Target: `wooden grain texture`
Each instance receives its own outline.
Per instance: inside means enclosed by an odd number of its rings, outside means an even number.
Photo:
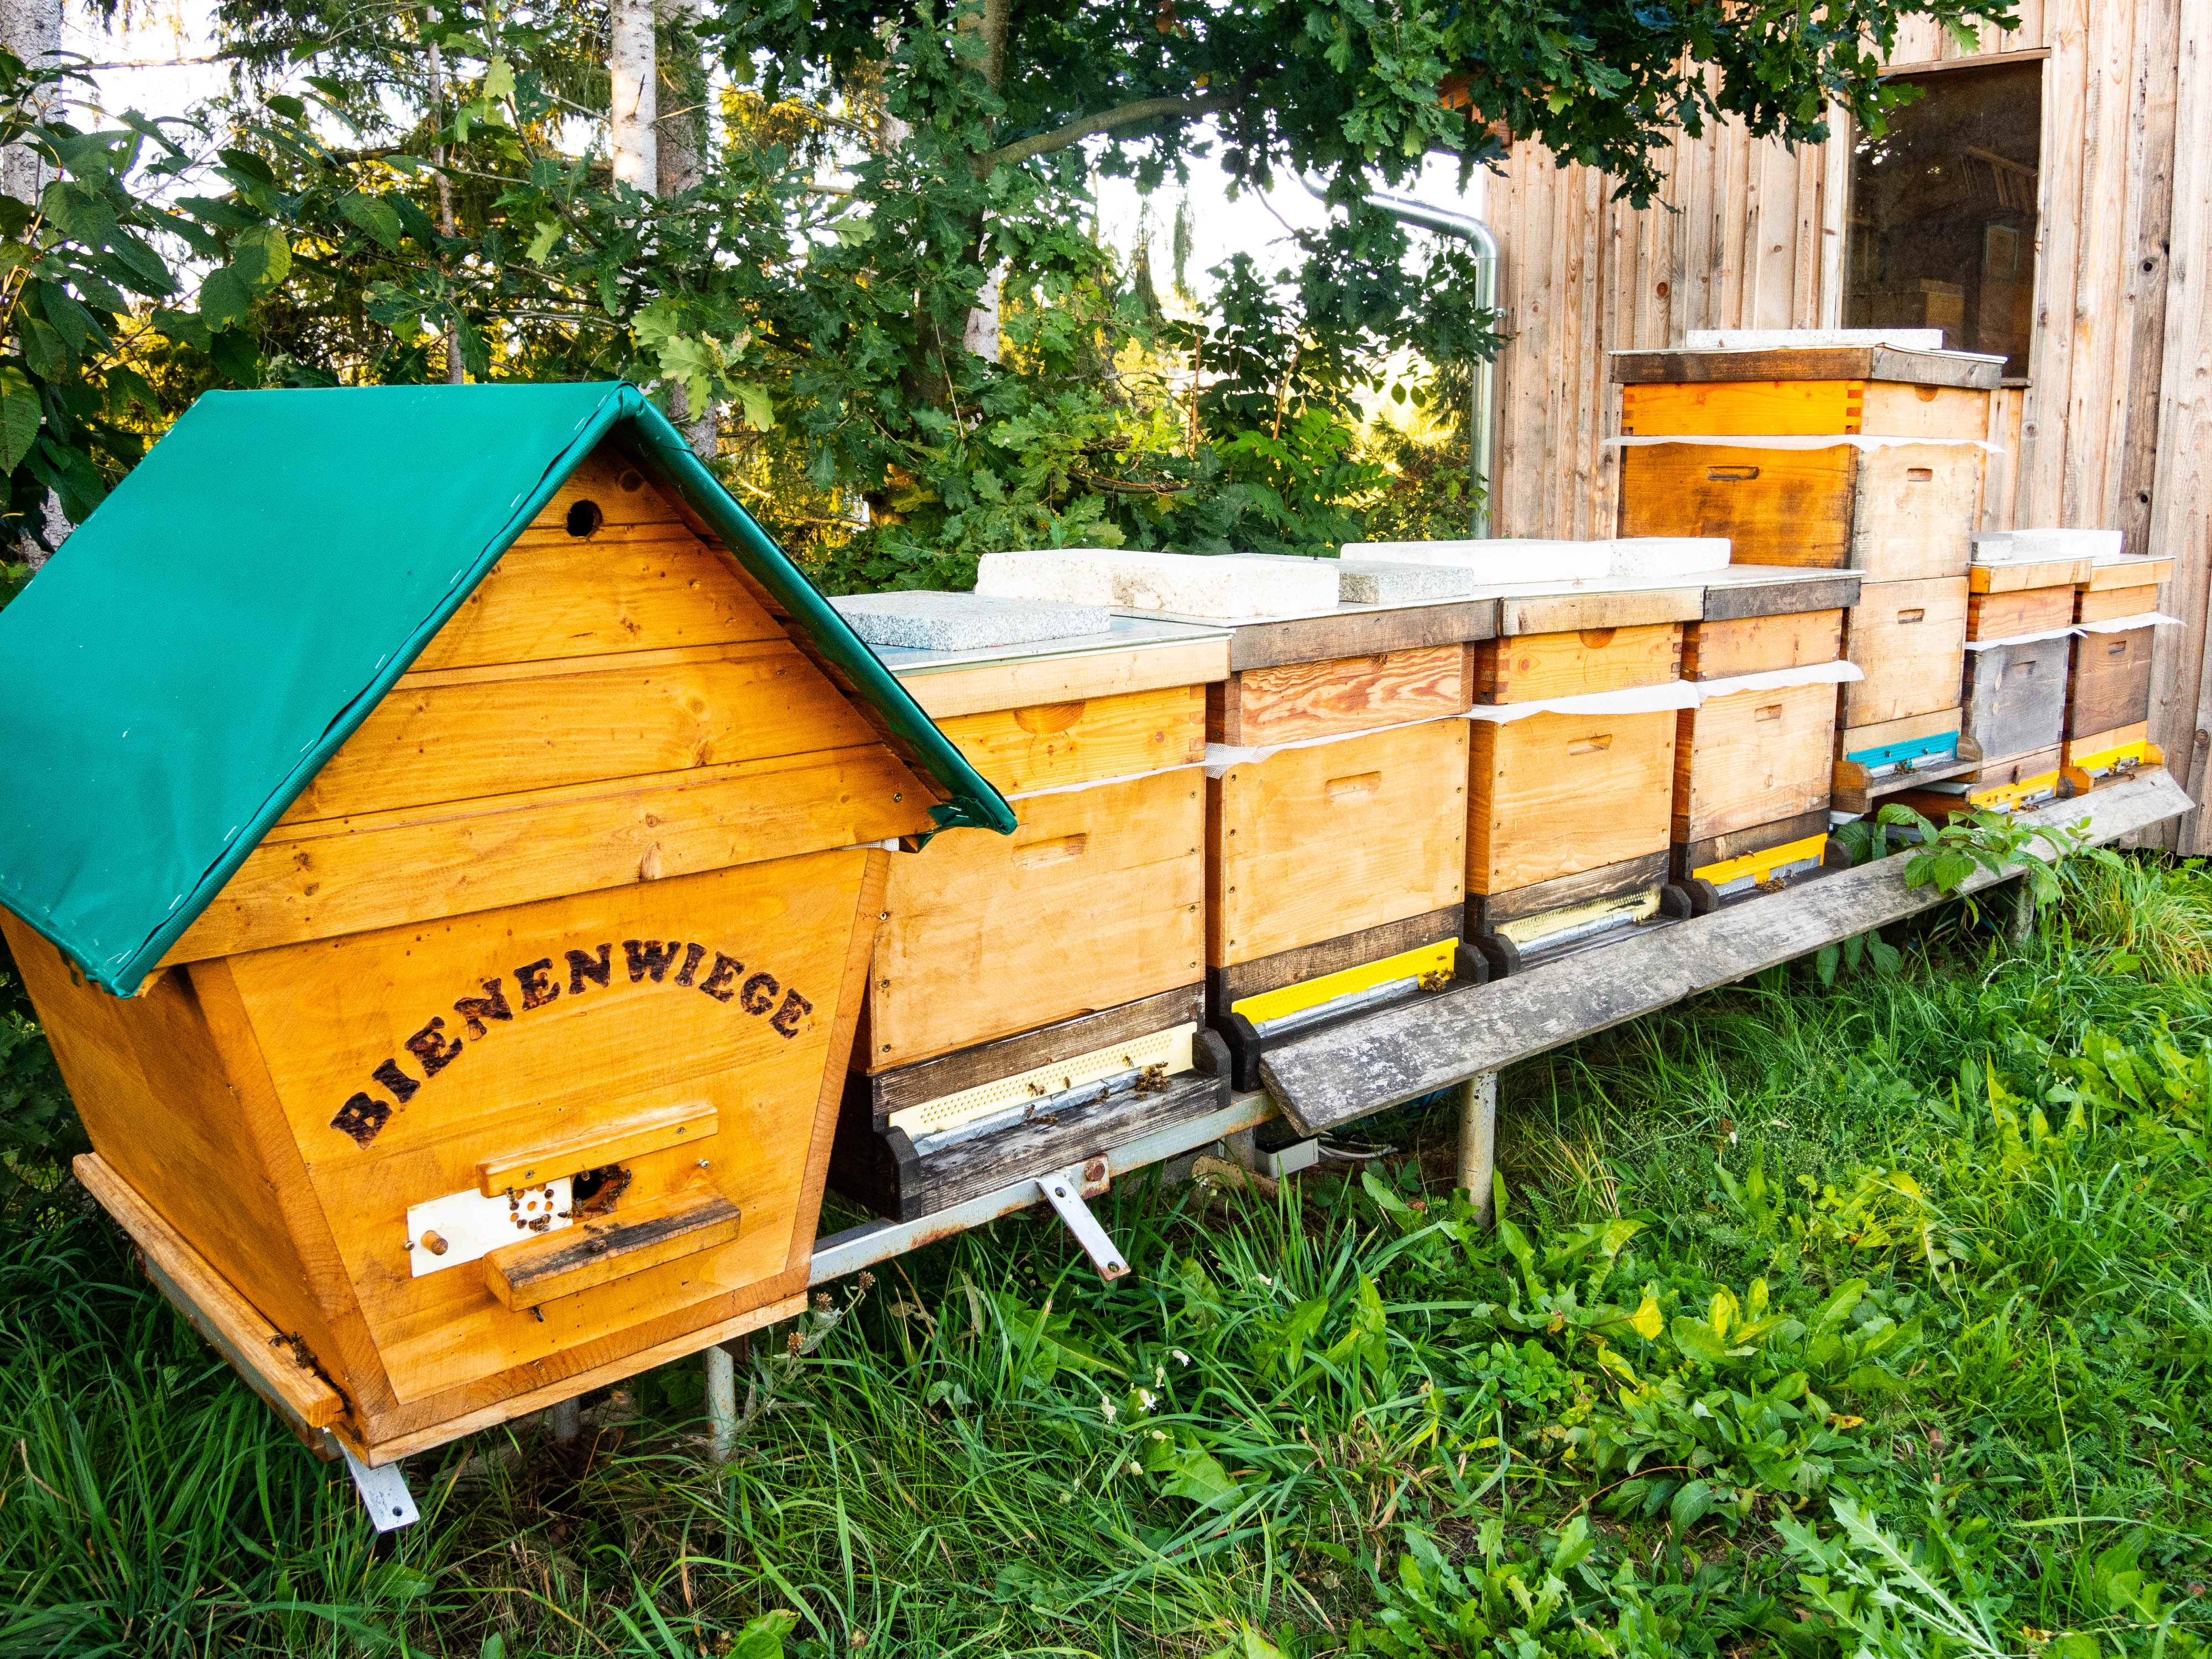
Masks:
[[[1856,574],[1825,574],[1817,570],[1799,568],[1790,580],[1751,582],[1710,580],[1705,588],[1702,619],[1712,623],[1759,617],[1814,613],[1845,608],[1857,603],[1863,580]],[[1731,570],[1755,568],[1738,562]]]
[[[276,830],[261,843],[162,961],[166,966],[537,901],[702,872],[780,856],[787,848],[842,848],[921,832],[933,827],[912,774],[879,744],[842,750],[337,820]]]
[[[1820,684],[1765,691],[1746,691],[1710,699],[1695,709],[1680,711],[1674,758],[1671,836],[1675,842],[1698,842],[1826,808],[1829,799],[1838,704],[1832,686]]]
[[[767,642],[528,665],[488,680],[466,669],[404,678],[347,740],[284,816],[289,824],[852,747],[872,738],[868,724],[788,642]]]
[[[704,1323],[776,1297],[795,1231],[812,1235],[813,1211],[801,1209],[811,1164],[828,1156],[816,1124],[852,962],[860,901],[881,851],[826,853],[233,958],[227,964],[356,1299],[402,1409],[383,1414],[395,1432],[422,1426],[422,1412],[461,1409],[477,1386],[514,1392],[515,1368],[589,1367],[623,1345],[647,1346],[667,1320]],[[708,1171],[682,1146],[636,1157],[619,1210],[709,1184],[745,1214],[744,1234],[732,1244],[562,1299],[534,1320],[501,1308],[467,1263],[411,1278],[402,1222],[408,1206],[477,1186],[478,1165],[526,1140],[557,1145],[656,1107],[699,1101],[715,1105],[721,1146]]]
[[[890,1114],[1036,1067],[1076,1058],[1205,1018],[1205,997],[1203,983],[1197,982],[964,1048],[931,1060],[872,1074],[856,1072],[855,1078],[868,1101],[876,1128],[886,1127]]]
[[[1990,389],[1948,386],[1869,380],[1862,390],[1860,432],[1870,436],[1904,436],[1978,440],[1985,437],[1992,393]]]
[[[1625,385],[1620,393],[1622,433],[1641,436],[1818,435],[1858,433],[1864,382],[1845,379],[1694,381]]]
[[[2006,593],[2017,591],[2075,586],[2092,577],[2092,561],[2086,559],[2059,560],[1971,565],[1967,571],[1971,592],[1977,594]]]
[[[1850,565],[1872,583],[1966,575],[1971,556],[1970,534],[1976,528],[1982,457],[1979,449],[1955,445],[1889,447],[1862,456],[1856,472],[1850,529]]]
[[[1522,702],[1626,690],[1670,683],[1682,677],[1684,624],[1668,623],[1628,627],[1583,629],[1570,632],[1528,634],[1481,643],[1474,648],[1474,700],[1485,704]]]
[[[1242,671],[1205,690],[1206,739],[1231,745],[1261,746],[1364,730],[1456,713],[1469,706],[1468,647],[1455,643],[1387,653],[1378,655]]]
[[[1491,637],[1497,629],[1498,604],[1494,599],[1471,599],[1434,604],[1369,610],[1347,607],[1312,617],[1231,624],[1229,666],[1234,671],[1245,671],[1443,646]]]
[[[1459,938],[1464,915],[1463,906],[1455,903],[1432,911],[1245,962],[1208,969],[1206,988],[1208,1002],[1216,1015],[1225,1013],[1235,1002],[1395,956],[1423,945]]]
[[[2070,639],[2060,637],[1966,653],[1962,730],[1972,737],[1987,757],[2008,757],[2056,748],[2065,731]]]
[[[579,1170],[603,1167],[676,1146],[697,1146],[712,1140],[719,1132],[719,1113],[708,1103],[681,1102],[597,1126],[586,1137],[526,1146],[482,1160],[477,1165],[477,1187],[483,1196],[496,1196],[515,1188],[548,1182]]]
[[[1856,725],[1839,724],[1837,737],[1837,752],[1839,757],[1957,732],[1961,729],[1963,708],[1955,705],[1919,714],[1883,721]]]
[[[940,836],[919,854],[896,856],[872,977],[862,1061],[869,1071],[886,1069],[1188,985],[1200,978],[1205,897],[1204,775],[1194,769],[1015,802],[1020,826],[1009,838],[971,833]]]
[[[2055,744],[2036,751],[1985,760],[1972,787],[1977,791],[2015,785],[2057,774],[2063,763],[2063,744]]]
[[[2077,594],[2070,585],[1992,593],[1969,592],[1966,637],[1970,641],[2002,640],[2068,625],[2074,618]]]
[[[1717,446],[1663,445],[1627,448],[1621,462],[1620,533],[1625,536],[1727,537],[1736,562],[1837,568],[1850,566],[1856,476],[1864,458],[1850,447],[1811,450],[1780,450]]]
[[[2173,579],[2177,562],[2172,556],[2137,561],[2133,559],[2095,566],[2084,586],[2092,592],[2161,584]]]
[[[1668,844],[1676,723],[1674,710],[1650,714],[1601,715],[1546,713],[1505,723],[1471,721],[1467,884],[1470,894],[1497,894],[1662,851]]]
[[[285,1183],[261,1127],[239,1109],[234,1093],[254,1061],[219,1048],[187,978],[174,970],[161,974],[144,994],[124,1000],[88,984],[46,940],[2,910],[0,927],[93,1147],[116,1176],[159,1212],[172,1230],[274,1328],[301,1335],[307,1348],[337,1370],[339,1345],[332,1334],[343,1294],[292,1241]]]
[[[1681,678],[1705,681],[1835,661],[1842,655],[1844,611],[1838,609],[1691,623],[1685,629]]]
[[[1505,594],[1498,602],[1498,636],[1507,636],[1638,627],[1694,620],[1703,614],[1703,590],[1695,584],[1682,586]]]
[[[2089,634],[2075,638],[2065,730],[2070,738],[2148,720],[2149,715],[2154,629],[2146,628],[2119,634]]]
[[[1760,351],[1626,350],[1612,358],[1612,380],[1620,386],[1721,381],[1807,380],[1891,381],[1904,384],[1993,389],[1997,379],[1994,366],[1869,346],[1840,346],[1815,349],[1795,349]],[[1692,326],[1761,326],[1746,320]],[[1784,323],[1780,326],[1813,326],[1812,323]],[[1709,185],[1701,196],[1710,201],[1714,193]]]
[[[2072,620],[2081,622],[2104,621],[2155,612],[2159,610],[2160,589],[2154,586],[2099,589],[2081,588],[2075,591]]]
[[[340,1421],[347,1409],[345,1400],[311,1362],[302,1360],[289,1333],[279,1331],[134,1188],[96,1153],[85,1153],[72,1160],[75,1176],[138,1247],[147,1274],[251,1387],[305,1438]]]
[[[1290,1039],[1262,1060],[1262,1079],[1300,1133],[1316,1133],[1761,972],[1843,938],[1918,914],[1945,901],[1930,886],[1906,887],[1904,860],[1889,858],[1791,890],[1640,935],[1632,933],[1604,949],[1540,967],[1497,983],[1452,990],[1415,1005],[1382,1012],[1349,1028]],[[2147,772],[2079,800],[2063,801],[2020,815],[2025,824],[2070,825],[2087,816],[2094,840],[2110,841],[2190,810],[2191,802],[2163,769]],[[1966,882],[1966,891],[1981,891],[1998,879],[1978,869]],[[2051,856],[2039,842],[2032,855]]]
[[[499,1248],[482,1258],[483,1282],[503,1306],[518,1312],[529,1310],[732,1243],[741,1231],[741,1212],[717,1191],[704,1188],[620,1209],[604,1218],[579,1218],[571,1226]]]
[[[1088,783],[1203,761],[1206,744],[1206,690],[1197,684],[1109,696],[1034,705],[942,718],[939,727],[994,787],[1008,794]]]
[[[1221,680],[1229,673],[1229,638],[1200,635],[1186,641],[1125,650],[1102,651],[901,672],[900,682],[925,712],[937,720],[1028,706],[1110,697]]]
[[[1962,680],[1967,589],[1962,576],[1892,583],[1868,583],[1862,590],[1862,603],[1847,614],[1845,641],[1847,656],[1863,671],[1865,678],[1842,686],[1842,720],[1851,726],[1894,720],[1957,705]]]
[[[1468,926],[1476,933],[1492,933],[1509,923],[1630,893],[1639,892],[1664,883],[1669,872],[1669,855],[1662,850],[1494,894],[1471,894],[1467,905]]]
[[[1207,966],[1216,968],[1246,962],[1439,909],[1462,899],[1469,721],[1448,719],[1274,754],[1263,762],[1238,763],[1207,784]]]

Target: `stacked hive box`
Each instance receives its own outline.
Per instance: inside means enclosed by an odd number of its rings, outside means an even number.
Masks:
[[[21,787],[0,804],[0,920],[94,1146],[76,1173],[137,1243],[150,1275],[312,1444],[379,1464],[688,1353],[803,1306],[828,1146],[890,856],[880,843],[944,822],[1011,825],[1012,817],[639,392],[627,386],[575,385],[227,393],[197,403],[5,615],[6,772]],[[419,534],[395,541],[382,479],[416,480]],[[247,491],[234,488],[241,456],[282,456]]]
[[[1259,1057],[1280,1036],[1432,988],[1471,970],[1460,951],[1466,775],[1468,642],[1489,635],[1497,606],[1450,597],[1471,585],[1454,574],[1354,562],[1043,552],[986,556],[978,591],[1079,596],[1197,628],[1229,629],[1228,675],[1207,688],[1205,848],[1206,999],[1211,1018],[1230,1042],[1239,1086],[1257,1087]]]
[[[1859,346],[1748,350],[1617,353],[1613,376],[1624,386],[1621,528],[1631,534],[1728,535],[1739,562],[1854,569],[1863,580],[1860,600],[1845,618],[1845,652],[1865,676],[1842,690],[1834,786],[1838,805],[1863,811],[1875,796],[1931,773],[1972,769],[1973,744],[1960,740],[1969,535],[1975,521],[1996,362],[1958,355]]]
[[[2069,537],[2092,561],[2091,571],[2076,586],[2072,668],[2069,681],[2063,758],[2065,777],[2077,793],[2146,765],[2162,764],[2162,757],[2148,733],[2153,641],[2155,626],[2172,623],[2158,614],[2158,586],[2172,576],[2172,560],[2128,556],[2121,553],[2118,532],[2024,531],[2014,532],[2015,541],[2040,548],[2051,537]]]
[[[962,753],[1010,799],[1020,825],[1010,838],[966,836],[894,859],[830,1177],[837,1189],[897,1219],[933,1212],[1024,1177],[1074,1165],[1139,1133],[1226,1104],[1227,1071],[1203,1020],[1206,801],[1202,772],[1208,685],[1227,672],[1227,636],[1115,619],[1106,609],[910,592],[838,601],[839,607]]]
[[[1838,680],[1849,672],[1840,662],[1844,613],[1857,602],[1861,584],[1855,575],[1740,564],[1705,576],[1701,616],[1686,625],[1682,676],[1699,685],[1700,702],[1678,714],[1673,815],[1674,871],[1699,910],[1821,868],[1831,858],[1827,836]]]

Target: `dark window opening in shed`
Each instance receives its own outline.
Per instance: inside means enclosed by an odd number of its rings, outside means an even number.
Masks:
[[[2040,154],[2042,63],[2030,62],[1897,78],[1921,96],[1891,114],[1889,131],[1879,137],[1860,133],[1855,143],[1843,322],[1849,328],[1942,328],[1945,348],[2004,356],[2006,378],[2027,377],[2033,312]]]

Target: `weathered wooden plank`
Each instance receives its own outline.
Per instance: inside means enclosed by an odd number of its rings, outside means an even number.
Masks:
[[[2073,666],[2066,716],[2066,736],[2074,738],[2146,720],[2149,714],[2154,629],[2147,628],[2120,634],[2087,634],[2073,641]]]
[[[1854,346],[1807,349],[1714,352],[1682,349],[1619,352],[1612,357],[1612,379],[1616,385],[1754,380],[1816,380],[1900,382],[1911,385],[1994,389],[1999,380],[1997,365],[1961,362],[1877,346]]]
[[[1870,583],[1966,575],[1980,484],[1982,451],[1957,444],[1890,447],[1860,457],[1855,478],[1850,523],[1850,564]]]
[[[1522,593],[1508,592],[1499,602],[1498,636],[1502,637],[1634,627],[1697,619],[1702,613],[1703,596],[1698,586],[1674,587],[1604,589],[1583,592],[1562,592]]]
[[[2057,747],[2065,731],[2069,638],[2060,637],[1966,653],[1962,729],[1978,743],[1985,756],[2008,757]]]
[[[1196,763],[1205,758],[1206,688],[1190,684],[1115,696],[1027,705],[941,718],[940,728],[994,787],[1010,795],[1079,785]]]
[[[926,712],[937,720],[1010,708],[1115,696],[1220,680],[1229,673],[1229,639],[1200,635],[1183,642],[1146,645],[1143,648],[1076,653],[899,672],[900,682]]]
[[[1662,850],[1492,895],[1472,894],[1467,906],[1468,925],[1475,933],[1492,933],[1507,923],[1647,888],[1667,881],[1669,867],[1668,854]]]
[[[1846,631],[1847,655],[1864,672],[1865,678],[1843,686],[1843,720],[1853,726],[1899,720],[1956,704],[1962,677],[1967,590],[1965,576],[1865,585],[1861,604],[1849,613]]]
[[[1844,610],[1830,609],[1751,617],[1729,621],[1706,621],[1687,628],[1682,652],[1682,678],[1707,681],[1833,661],[1842,655]]]
[[[1038,1029],[969,1046],[934,1059],[866,1076],[862,1082],[877,1127],[887,1125],[890,1114],[1045,1065],[1075,1058],[1205,1018],[1205,986],[1196,983],[1047,1024]]]
[[[1448,991],[1416,1006],[1382,1011],[1360,1022],[1281,1045],[1261,1062],[1265,1085],[1302,1133],[1315,1133],[1512,1063],[1779,964],[1837,939],[1905,918],[1942,902],[1932,888],[1906,889],[1904,858],[1893,858],[1648,934],[1625,933],[1617,943],[1489,984]],[[2094,839],[2106,842],[2190,810],[2191,802],[2161,768],[2075,799],[2021,815],[2021,823],[2069,825],[2087,817]],[[1996,879],[1978,870],[1964,890],[1978,892]]]
[[[1971,641],[2001,640],[2064,626],[2075,619],[2076,593],[2070,585],[1995,593],[1969,593],[1966,637]],[[2124,615],[2135,613],[2121,611],[2111,614]]]
[[[520,1312],[732,1243],[742,1229],[740,1211],[720,1193],[708,1189],[672,1195],[651,1204],[629,1206],[602,1218],[580,1218],[572,1226],[495,1249],[482,1258],[483,1281],[506,1308]]]
[[[1801,570],[1799,581],[1753,582],[1716,580],[1706,586],[1703,620],[1707,623],[1723,623],[1761,617],[1820,612],[1850,607],[1858,602],[1863,578],[1855,573],[1831,574],[1815,570]],[[1741,561],[1729,568],[1732,572],[1753,568]]]
[[[2103,621],[2151,613],[2159,610],[2159,589],[2154,586],[2127,588],[2084,589],[2077,592],[2072,620],[2081,622]]]

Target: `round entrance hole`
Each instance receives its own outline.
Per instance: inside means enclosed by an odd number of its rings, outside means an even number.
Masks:
[[[566,528],[570,537],[580,538],[589,537],[599,528],[604,521],[603,513],[596,503],[585,499],[572,505],[567,515]]]

